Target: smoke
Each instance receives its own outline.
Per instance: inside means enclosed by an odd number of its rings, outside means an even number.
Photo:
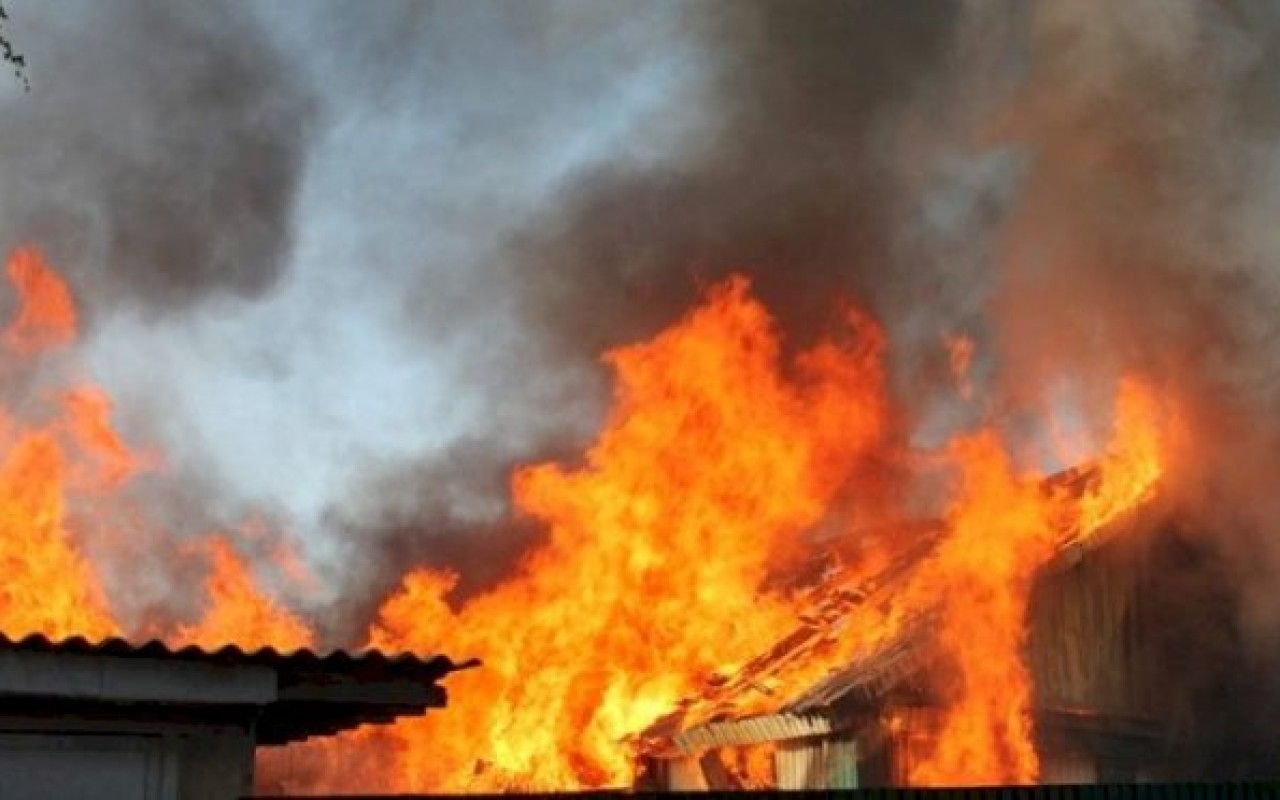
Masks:
[[[706,64],[696,107],[670,110],[688,120],[677,147],[661,161],[611,158],[581,169],[502,243],[493,277],[515,293],[512,307],[524,335],[514,376],[579,375],[571,386],[602,404],[602,377],[591,366],[603,348],[649,335],[689,307],[699,286],[732,270],[747,272],[793,344],[819,333],[842,294],[869,306],[890,327],[897,390],[910,425],[949,427],[986,416],[1025,436],[1027,421],[1065,404],[1099,422],[1120,374],[1139,373],[1181,402],[1192,430],[1170,487],[1198,539],[1173,583],[1152,594],[1151,603],[1182,622],[1170,640],[1184,648],[1198,636],[1213,644],[1201,665],[1175,676],[1201,726],[1197,741],[1215,754],[1235,753],[1232,768],[1203,763],[1204,772],[1257,770],[1277,736],[1263,725],[1243,734],[1227,723],[1224,709],[1276,704],[1280,687],[1257,680],[1279,656],[1280,613],[1270,588],[1280,563],[1275,535],[1280,509],[1270,478],[1280,466],[1274,417],[1280,373],[1276,215],[1276,86],[1280,14],[1261,3],[979,3],[921,8],[879,3],[738,3],[701,6],[687,18]],[[937,399],[946,379],[940,336],[958,330],[974,334],[983,358],[977,377],[994,402],[976,410]],[[526,407],[530,394],[516,385],[511,395]],[[1226,686],[1233,702],[1213,705]]]
[[[629,137],[615,139],[604,157],[582,164],[555,183],[548,198],[521,215],[498,239],[471,290],[448,298],[449,308],[434,304],[414,326],[415,336],[446,336],[462,344],[471,371],[488,389],[489,424],[471,442],[488,454],[483,482],[498,496],[513,462],[576,450],[600,418],[609,395],[599,355],[609,347],[650,336],[688,310],[702,287],[732,271],[747,272],[795,346],[806,343],[833,321],[839,296],[867,299],[884,318],[895,321],[925,293],[947,294],[929,286],[949,279],[941,264],[905,271],[898,233],[912,212],[901,190],[900,168],[917,154],[899,134],[923,93],[947,71],[960,10],[940,6],[925,13],[883,3],[734,3],[667,7],[688,41],[673,45],[668,24],[625,28],[643,54],[690,48],[699,68],[672,101],[634,123],[641,131],[665,124],[664,151],[638,146]],[[382,491],[362,490],[355,510],[337,511],[363,542],[418,542],[422,560],[446,566],[453,562],[426,532],[457,530],[452,481],[440,482],[438,466],[451,464],[452,452],[407,463],[402,479],[382,483]],[[457,539],[482,542],[494,563],[506,563],[530,540],[525,536],[493,537],[484,524]],[[370,502],[419,510],[384,526],[366,511]],[[902,327],[935,345],[945,325],[936,318],[922,325],[917,314]],[[951,205],[966,205],[987,191],[980,185]],[[558,95],[556,86],[537,88],[539,103]],[[420,297],[439,284],[436,274],[426,274]],[[460,586],[463,597],[484,582]],[[495,307],[507,318],[495,324]],[[937,313],[956,315],[951,305]]]
[[[310,93],[253,19],[235,6],[126,0],[108,4],[70,0],[53,4],[9,3],[6,32],[27,57],[23,83],[0,81],[0,251],[7,255],[20,245],[37,244],[72,284],[87,340],[125,313],[158,327],[212,301],[263,297],[285,274],[293,243],[295,198],[302,178],[313,118]],[[198,599],[174,588],[198,584],[202,562],[181,550],[181,536],[234,524],[220,513],[219,486],[196,469],[140,480],[121,500],[68,509],[87,553],[99,564],[119,618],[136,631],[192,610]],[[99,377],[85,374],[91,354],[83,350],[5,376],[5,409],[22,411],[48,403],[52,392]],[[156,448],[156,434],[182,410],[164,407],[165,391],[141,405],[125,392],[124,422],[143,451]],[[122,358],[105,370],[110,385],[121,361],[144,371],[158,366],[134,340],[120,342]],[[4,315],[14,307],[6,296]]]
[[[1280,741],[1274,727],[1233,724],[1242,708],[1275,707],[1280,689],[1271,678],[1280,653],[1280,618],[1271,587],[1280,564],[1280,512],[1271,478],[1280,466],[1275,412],[1280,359],[1276,336],[1280,293],[1274,262],[1280,254],[1271,220],[1280,210],[1272,177],[1277,166],[1275,82],[1280,15],[1263,3],[1154,3],[1049,3],[1038,5],[1027,21],[1027,82],[992,130],[995,138],[1027,147],[1030,161],[1000,236],[999,290],[991,297],[1003,406],[1016,409],[1044,408],[1055,393],[1071,392],[1085,408],[1099,408],[1116,375],[1132,372],[1153,381],[1184,407],[1189,433],[1168,488],[1193,539],[1190,556],[1163,565],[1166,574],[1149,599],[1178,648],[1195,648],[1198,658],[1161,678],[1189,698],[1199,775],[1271,774],[1266,754]]]
[[[1203,533],[1177,592],[1219,606],[1226,579],[1238,625],[1204,684],[1262,672],[1280,650],[1280,610],[1269,587],[1280,568],[1277,404],[1280,398],[1278,219],[1280,13],[1262,0],[912,4],[852,1],[650,3],[621,15],[596,3],[275,3],[258,6],[137,1],[14,3],[6,33],[27,57],[32,89],[0,88],[0,248],[34,240],[69,277],[90,318],[83,356],[118,401],[126,434],[164,449],[181,489],[143,494],[162,522],[210,527],[256,506],[300,535],[325,581],[332,637],[346,641],[408,563],[458,569],[464,596],[500,578],[540,533],[511,516],[506,482],[515,464],[576,452],[602,419],[608,395],[601,350],[650,335],[687,310],[702,286],[732,271],[746,272],[794,347],[820,334],[843,296],[868,307],[888,328],[902,436],[923,445],[983,418],[1025,434],[1025,420],[1065,403],[1093,419],[1122,372],[1139,372],[1179,400],[1194,428],[1175,475],[1180,511]],[[977,407],[951,393],[943,336],[973,337]],[[1187,602],[1193,631],[1223,630]]]
[[[340,553],[344,569],[327,577],[342,587],[338,601],[324,618],[327,634],[335,641],[361,641],[382,600],[398,585],[406,565],[420,565],[449,570],[458,575],[456,598],[466,598],[495,584],[515,569],[519,555],[542,539],[543,531],[527,518],[514,517],[508,498],[508,479],[518,454],[507,444],[486,440],[464,439],[422,458],[416,465],[401,461],[382,466],[359,483],[353,494],[358,499],[331,510],[330,527],[351,533]],[[546,457],[551,451],[540,447],[527,455]]]
[[[0,214],[0,241],[6,249],[24,241],[38,241],[75,275],[77,288],[92,310],[134,302],[155,313],[181,309],[209,295],[257,296],[274,285],[283,271],[291,244],[293,203],[303,169],[310,115],[307,93],[251,20],[231,6],[129,0],[112,4],[65,2],[49,14],[14,5],[16,32],[33,55],[30,72],[37,90],[9,100],[0,132],[0,180],[5,187]]]
[[[801,342],[818,333],[833,315],[833,299],[843,295],[860,298],[889,320],[946,275],[928,268],[905,269],[899,238],[914,210],[901,178],[904,162],[916,156],[908,127],[921,99],[952,64],[958,5],[921,10],[874,2],[723,3],[703,6],[690,22],[709,61],[704,94],[706,118],[675,158],[661,165],[608,162],[579,176],[505,248],[523,281],[519,309],[526,325],[542,336],[542,346],[566,359],[589,360],[606,348],[650,334],[688,308],[700,287],[731,271],[746,272],[784,329]]]

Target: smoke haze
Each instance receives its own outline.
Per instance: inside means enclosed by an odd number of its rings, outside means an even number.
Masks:
[[[1261,0],[911,4],[876,2],[656,2],[618,12],[593,2],[266,3],[11,1],[9,35],[28,58],[31,93],[0,80],[0,248],[35,241],[68,276],[88,317],[82,359],[116,399],[129,438],[165,450],[171,487],[142,489],[147,504],[189,529],[226,524],[256,510],[300,539],[328,594],[306,600],[329,613],[332,637],[350,638],[407,563],[458,568],[464,596],[498,579],[540,532],[510,516],[505,480],[516,463],[574,454],[599,423],[609,397],[601,350],[650,335],[686,311],[704,285],[732,271],[746,272],[794,346],[819,334],[844,296],[867,307],[887,325],[903,436],[922,447],[982,418],[1018,434],[1047,407],[1089,418],[1122,372],[1139,371],[1179,398],[1196,428],[1176,472],[1178,496],[1201,532],[1206,598],[1231,574],[1236,630],[1204,682],[1230,681],[1225,665],[1247,649],[1248,671],[1262,673],[1280,651],[1278,459],[1280,187],[1280,12]],[[960,332],[976,341],[980,407],[954,398],[941,340]],[[1265,752],[1262,742],[1231,742],[1239,752]]]

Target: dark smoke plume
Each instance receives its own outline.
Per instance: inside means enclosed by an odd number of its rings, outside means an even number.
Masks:
[[[447,391],[478,420],[464,434],[400,459],[316,445],[314,452],[347,461],[358,478],[329,501],[320,541],[336,596],[330,634],[346,644],[409,564],[458,569],[463,597],[500,579],[540,534],[510,513],[506,481],[516,464],[577,452],[603,414],[608,394],[601,350],[651,335],[690,307],[700,287],[734,270],[748,274],[793,346],[818,335],[844,295],[869,308],[889,328],[894,389],[907,427],[995,420],[1016,433],[1064,391],[1089,412],[1102,406],[1121,372],[1140,372],[1184,405],[1193,429],[1172,486],[1188,544],[1163,555],[1173,579],[1154,599],[1170,621],[1169,653],[1207,643],[1185,675],[1186,717],[1201,722],[1206,753],[1237,754],[1229,771],[1244,775],[1280,744],[1272,725],[1231,725],[1240,708],[1279,708],[1280,610],[1272,588],[1280,566],[1280,425],[1280,270],[1280,155],[1280,12],[1263,0],[925,3],[804,0],[653,4],[624,21],[592,4],[386,3],[377,15],[334,3],[256,15],[237,4],[64,1],[56,14],[9,2],[34,90],[0,95],[0,250],[36,240],[72,279],[91,316],[141,308],[147,320],[223,297],[267,299],[279,287],[299,232],[338,230],[314,248],[385,267],[374,280],[301,291],[290,310],[319,298],[364,301],[380,321],[386,295],[405,290],[403,340],[422,351],[433,345],[458,362]],[[656,105],[615,131],[601,108],[584,157],[546,178],[531,140],[564,136],[553,121],[678,46],[689,49],[685,106]],[[192,335],[212,351],[243,349],[259,386],[290,386],[309,343],[350,308],[308,308],[267,342],[225,342],[218,327]],[[976,394],[997,397],[981,409],[937,399],[951,390],[940,338],[958,331],[977,341]],[[217,507],[225,476],[209,475],[157,504],[189,520]],[[154,375],[133,391],[159,408],[128,413],[161,418],[174,439],[192,439]],[[353,146],[340,135],[363,118],[384,120],[386,138]],[[289,409],[321,443],[331,418],[301,402]],[[294,207],[304,177],[321,185],[309,218]]]
[[[712,111],[683,156],[658,170],[605,165],[579,177],[544,214],[536,216],[508,248],[524,287],[522,310],[528,325],[543,335],[550,350],[576,359],[593,359],[606,348],[652,334],[688,308],[699,287],[731,271],[745,271],[784,329],[801,339],[815,335],[831,317],[833,300],[843,293],[870,302],[878,312],[899,308],[936,276],[902,271],[894,240],[908,213],[896,170],[905,156],[900,135],[917,98],[949,69],[960,7],[946,4],[926,9],[872,2],[831,3],[802,1],[793,3],[727,3],[702,7],[692,20],[712,61],[708,98]]]
[[[254,296],[270,288],[280,276],[290,249],[294,198],[302,175],[311,112],[307,89],[243,9],[231,4],[132,1],[115,3],[62,3],[57,13],[19,16],[27,50],[41,53],[30,74],[40,88],[6,103],[0,133],[0,184],[0,250],[37,241],[74,279],[81,298],[95,311],[125,302],[153,311],[180,309],[209,295]]]
[[[1183,697],[1184,765],[1192,777],[1274,776],[1269,756],[1280,743],[1280,727],[1237,724],[1245,708],[1275,708],[1280,702],[1280,685],[1271,677],[1280,658],[1280,618],[1271,585],[1280,563],[1280,511],[1273,477],[1280,473],[1280,428],[1276,424],[1280,290],[1274,262],[1280,253],[1268,219],[1280,211],[1280,199],[1272,186],[1275,158],[1267,144],[1280,136],[1275,101],[1280,15],[1263,3],[1154,3],[1047,3],[1036,5],[1026,27],[1027,79],[1016,100],[993,125],[994,138],[1026,147],[1030,159],[1011,212],[1001,228],[998,288],[990,302],[1005,407],[1041,409],[1064,375],[1073,376],[1087,409],[1107,400],[1116,375],[1138,373],[1183,404],[1190,433],[1167,487],[1184,530],[1182,555],[1159,554],[1150,604],[1163,619],[1170,663],[1158,678]]]

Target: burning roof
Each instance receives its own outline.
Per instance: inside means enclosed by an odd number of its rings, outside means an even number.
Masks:
[[[929,692],[924,674],[937,655],[937,612],[929,607],[917,609],[887,638],[867,637],[867,646],[841,651],[839,642],[859,638],[860,611],[889,603],[935,553],[945,534],[941,522],[917,526],[910,543],[873,573],[841,566],[830,567],[816,584],[808,588],[794,629],[731,676],[710,679],[700,694],[682,701],[678,710],[657,721],[639,736],[642,751],[656,756],[671,753],[695,755],[709,748],[761,743],[830,733],[841,726],[848,711],[867,711],[892,692],[906,691],[917,698]],[[1046,570],[1063,568],[1128,530],[1134,515],[1129,514],[1091,532],[1077,523],[1063,526]],[[1086,465],[1059,473],[1044,481],[1043,492],[1079,501],[1097,488],[1103,476],[1098,465]],[[794,678],[796,672],[812,677],[808,682]],[[832,657],[834,652],[848,653],[847,660]]]

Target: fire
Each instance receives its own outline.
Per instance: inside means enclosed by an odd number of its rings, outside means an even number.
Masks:
[[[973,339],[965,335],[949,335],[944,338],[952,378],[961,396],[965,399],[970,399],[973,394],[973,387],[970,374],[975,348]]]
[[[359,732],[342,741],[378,773],[357,778],[395,790],[559,789],[629,785],[634,775],[634,736],[714,679],[731,675],[777,641],[815,601],[782,579],[811,552],[815,531],[843,525],[846,541],[861,535],[849,521],[861,508],[892,506],[865,477],[870,466],[902,454],[886,385],[884,336],[873,320],[849,310],[837,330],[811,348],[788,358],[769,314],[737,277],[709,289],[700,305],[657,338],[606,354],[617,383],[612,411],[580,464],[543,463],[518,469],[511,485],[518,512],[542,523],[547,536],[502,583],[459,604],[452,597],[458,575],[410,568],[368,629],[369,647],[480,656],[486,667],[455,677],[449,712],[401,722],[385,734]],[[846,610],[841,632],[770,676],[767,691],[737,708],[743,714],[765,708],[771,695],[809,686],[836,668],[927,634],[940,709],[923,759],[911,766],[911,782],[925,784],[1027,783],[1039,777],[1030,715],[1033,689],[1023,658],[1028,593],[1036,573],[1067,543],[1085,542],[1154,495],[1167,461],[1173,418],[1161,397],[1135,376],[1119,382],[1113,434],[1085,489],[1047,492],[1044,474],[1018,466],[995,428],[958,435],[940,454],[956,478],[942,522],[921,538],[864,544],[834,589],[851,589],[884,569],[896,549],[915,548],[926,555],[886,596]],[[74,385],[35,417],[0,410],[0,550],[7,576],[0,593],[0,628],[7,634],[102,637],[130,633],[118,621],[68,508],[113,503],[118,491],[157,466],[157,456],[135,452],[113,428],[111,399],[98,387]],[[312,628],[260,586],[253,567],[226,536],[173,537],[175,559],[199,553],[209,568],[195,620],[158,631],[174,645],[298,648],[317,646]],[[76,312],[69,289],[36,250],[15,252],[7,268],[22,305],[5,334],[6,358],[18,363],[75,341]],[[254,553],[270,553],[284,576],[302,586],[313,580],[298,554],[257,527],[244,531]],[[969,396],[973,341],[959,336],[947,341],[957,388]],[[767,747],[739,765],[753,782],[767,780]],[[714,709],[693,705],[685,720],[694,725]]]
[[[628,784],[632,776],[631,754],[620,743],[692,691],[708,674],[729,670],[770,643],[791,614],[785,598],[763,588],[775,560],[788,554],[799,535],[822,517],[843,476],[879,444],[885,423],[880,334],[868,320],[852,315],[842,337],[801,355],[790,371],[781,363],[780,342],[763,307],[749,297],[746,282],[738,279],[710,290],[703,306],[651,342],[614,351],[607,358],[618,378],[614,411],[581,468],[547,464],[522,469],[513,482],[519,509],[547,523],[551,539],[525,559],[515,577],[453,611],[442,599],[452,585],[448,577],[415,571],[383,608],[370,640],[377,647],[433,648],[440,644],[484,658],[486,669],[459,677],[449,715],[399,724],[396,730],[402,746],[397,787],[457,790],[518,786],[541,789]]]
[[[3,334],[5,344],[15,352],[28,357],[50,349],[70,344],[76,336],[77,324],[76,310],[69,290],[65,283],[34,248],[24,248],[16,251],[7,262],[7,275],[19,294],[21,304],[19,314]]]
[[[516,576],[456,609],[448,600],[457,576],[418,570],[385,603],[370,636],[375,647],[431,648],[440,641],[485,658],[487,668],[459,679],[450,715],[397,725],[393,786],[409,790],[553,789],[625,785],[632,779],[633,756],[624,742],[715,674],[729,674],[789,630],[807,599],[770,590],[769,578],[844,493],[856,499],[875,488],[856,485],[860,464],[890,448],[880,330],[858,314],[849,314],[849,328],[785,365],[768,315],[737,278],[710,290],[702,307],[652,341],[609,354],[618,382],[614,411],[579,469],[547,463],[519,471],[512,486],[520,510],[547,523],[551,540],[527,556]],[[1039,775],[1031,728],[1031,683],[1022,658],[1027,597],[1034,575],[1068,539],[1080,540],[1151,496],[1161,471],[1163,410],[1138,380],[1125,380],[1117,397],[1115,433],[1097,480],[1081,497],[1044,492],[1044,475],[1017,468],[994,429],[957,437],[943,454],[958,476],[941,537],[925,562],[892,597],[850,611],[841,636],[788,665],[766,688],[780,694],[810,685],[832,670],[922,631],[932,635],[945,680],[935,746],[912,770],[911,781],[924,784],[1027,783]],[[973,348],[966,338],[951,348],[962,388]],[[875,549],[846,578],[861,582],[886,562]],[[715,708],[690,708],[685,723],[696,724]],[[749,699],[737,712],[753,712]]]
[[[1153,496],[1174,439],[1183,427],[1170,409],[1163,408],[1151,390],[1139,381],[1131,378],[1121,382],[1115,406],[1115,431],[1106,456],[1100,466],[1104,479],[1099,488],[1081,498],[1079,529],[1087,537],[1123,514],[1137,507]]]
[[[5,580],[0,589],[0,630],[11,637],[40,632],[55,639],[78,635],[94,640],[130,633],[116,619],[97,567],[84,553],[82,534],[72,523],[74,508],[104,509],[118,501],[118,490],[158,464],[154,454],[133,451],[112,425],[112,401],[101,388],[84,383],[52,395],[53,402],[33,415],[35,422],[0,409],[0,563],[4,564]],[[258,589],[247,568],[224,539],[210,536],[204,544],[212,567],[206,588],[209,602],[199,623],[179,627],[165,639],[212,647],[235,642],[246,648],[270,644],[283,648],[310,646],[314,639],[304,624]],[[3,335],[12,367],[75,342],[77,314],[70,289],[36,249],[17,250],[7,262],[7,274],[18,295],[20,310]],[[174,544],[175,558],[182,548]]]
[[[0,561],[4,566],[5,579],[0,589],[0,629],[11,635],[41,632],[58,638],[77,634],[102,638],[119,632],[94,569],[78,551],[66,521],[67,500],[63,485],[77,438],[56,422],[30,427],[0,411],[0,446],[4,447],[0,467]],[[75,314],[67,287],[34,249],[21,249],[7,263],[7,275],[19,293],[21,306],[17,317],[4,333],[4,342],[16,355],[27,356],[68,343],[75,334]]]
[[[4,564],[5,579],[0,588],[0,629],[12,636],[39,632],[58,639],[76,635],[100,639],[119,633],[95,571],[76,548],[66,525],[66,501],[62,488],[66,459],[64,447],[52,430],[22,430],[7,418],[3,423],[4,456],[0,464],[0,563]]]
[[[951,661],[955,679],[938,730],[932,732],[933,749],[922,762],[912,765],[910,779],[916,785],[984,785],[1033,783],[1039,776],[1038,759],[1032,743],[1032,681],[1021,656],[1025,645],[1027,600],[1035,573],[1059,551],[1065,536],[1085,541],[1119,516],[1136,508],[1154,494],[1174,424],[1171,413],[1139,381],[1124,379],[1117,393],[1113,436],[1098,466],[1099,480],[1079,497],[1043,491],[1043,475],[1034,472],[1019,474],[994,432],[987,431],[955,441],[949,451],[961,474],[959,491],[948,513],[948,533],[938,551],[914,579],[905,598],[927,598],[939,608],[937,634],[943,655]],[[1075,516],[1074,530],[1063,532],[1061,520]]]
[[[927,592],[932,602],[943,599],[937,634],[943,651],[954,660],[958,681],[956,696],[944,714],[935,749],[924,762],[913,766],[911,783],[922,785],[1020,784],[1033,782],[1039,770],[1031,740],[1031,685],[1021,654],[1025,628],[1026,600],[1035,570],[1053,554],[1057,539],[1049,502],[1042,497],[1037,480],[1017,474],[995,434],[985,432],[953,442],[950,454],[962,467],[959,493],[948,515],[948,534],[938,552],[910,587],[916,596]]]
[[[283,651],[314,647],[314,635],[307,625],[291,612],[280,606],[262,593],[248,566],[223,536],[209,536],[202,544],[212,565],[205,584],[208,600],[204,616],[194,624],[180,627],[171,638],[176,645],[192,644],[208,649],[215,649],[231,642],[246,650],[270,646]]]

